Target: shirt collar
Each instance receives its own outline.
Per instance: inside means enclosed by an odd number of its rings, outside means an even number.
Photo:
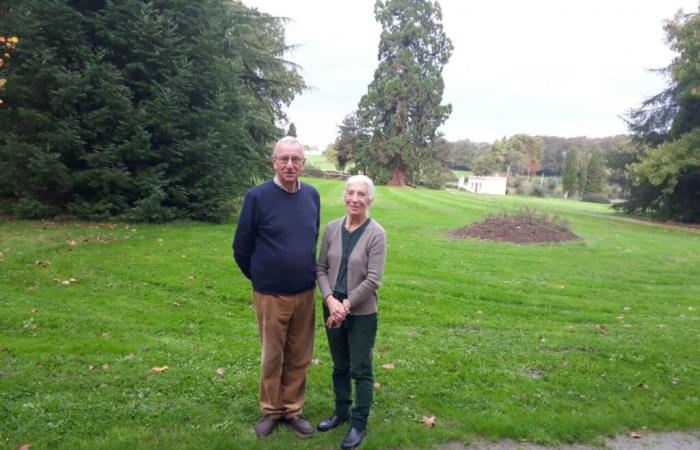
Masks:
[[[276,185],[285,191],[291,193],[295,193],[301,189],[301,184],[299,180],[297,180],[295,187],[291,191],[286,188],[281,182],[278,177],[276,173],[272,181],[276,184]]]

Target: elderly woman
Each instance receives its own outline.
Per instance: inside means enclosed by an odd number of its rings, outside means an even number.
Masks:
[[[323,297],[326,332],[333,363],[332,379],[335,395],[335,411],[331,417],[319,423],[317,429],[323,433],[350,420],[351,426],[341,445],[344,450],[358,447],[367,433],[367,421],[373,397],[372,353],[377,330],[377,311],[378,301],[376,291],[380,285],[385,260],[386,234],[381,225],[369,217],[368,210],[374,198],[374,185],[370,178],[362,175],[349,177],[346,183],[344,197],[347,215],[329,223],[325,230],[317,266],[318,283]],[[351,377],[355,383],[355,401],[352,407],[352,396]]]

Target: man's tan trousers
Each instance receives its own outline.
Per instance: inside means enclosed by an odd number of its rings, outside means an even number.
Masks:
[[[264,415],[288,418],[301,414],[305,398],[306,376],[312,358],[315,320],[315,288],[305,292],[291,295],[271,295],[254,292],[254,305],[258,321],[261,346],[261,379],[259,397],[259,402]]]

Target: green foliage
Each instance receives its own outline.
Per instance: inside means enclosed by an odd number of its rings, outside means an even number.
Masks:
[[[500,140],[495,141],[491,146],[485,149],[474,158],[472,162],[472,169],[475,175],[491,175],[500,172],[506,172],[506,160],[508,153],[508,145],[505,137]]]
[[[599,193],[586,193],[581,196],[581,200],[585,202],[608,204],[610,203],[610,199],[603,194]]]
[[[295,124],[293,123],[294,122],[290,123],[288,130],[286,134],[288,136],[297,137],[297,132]]]
[[[496,141],[489,147],[480,152],[472,161],[472,170],[479,175],[488,175],[500,172],[505,173],[510,170],[511,174],[522,174],[528,176],[534,175],[541,167],[541,162],[544,145],[542,139],[524,134],[516,134],[507,139],[505,137]]]
[[[563,190],[568,193],[569,197],[575,195],[578,190],[578,180],[577,169],[578,163],[577,158],[577,154],[576,150],[572,150],[567,153],[566,160],[566,164],[564,173],[563,178]]]
[[[653,186],[655,196],[648,204],[640,205],[638,212],[654,211],[664,217],[674,217],[687,222],[700,222],[700,127],[683,135],[677,139],[669,141],[655,148],[648,149],[643,156],[641,162],[632,164],[629,169],[632,177],[637,186],[648,185]]]
[[[359,169],[376,168],[377,172],[389,171],[391,175],[390,182],[396,185],[419,182],[422,164],[429,161],[438,133],[438,128],[447,118],[451,111],[451,105],[441,105],[444,86],[442,71],[452,52],[452,44],[443,31],[441,9],[438,3],[430,0],[377,0],[375,4],[375,17],[382,27],[378,53],[379,63],[367,92],[360,101],[358,115],[364,126],[371,134],[368,148],[357,160]]]
[[[366,154],[368,147],[369,137],[361,122],[355,114],[349,114],[344,118],[342,122],[338,127],[338,134],[333,145],[333,151],[332,155],[335,159],[336,168],[340,171],[344,171],[349,162],[354,161],[358,167],[367,168],[366,158]]]
[[[588,156],[580,159],[577,169],[577,192],[581,193],[585,192],[587,179],[588,177],[587,175],[589,163],[590,160]]]
[[[7,72],[6,103],[0,107],[0,197],[19,214],[26,215],[27,205],[35,205],[35,215],[71,214],[88,219],[122,218],[127,220],[158,221],[185,218],[222,222],[229,218],[236,201],[257,178],[269,174],[269,144],[282,134],[275,124],[284,119],[282,108],[305,87],[294,66],[280,58],[286,49],[282,22],[234,2],[211,0],[194,3],[183,0],[128,0],[117,2],[71,2],[44,0],[12,1],[3,18],[3,25],[22,38]]]
[[[586,182],[583,190],[583,194],[602,193],[605,179],[605,171],[600,153],[594,151],[589,158],[586,174]]]
[[[696,12],[687,14],[679,11],[674,18],[665,24],[668,45],[678,54],[664,71],[670,80],[669,85],[663,92],[645,101],[642,107],[629,113],[629,125],[639,140],[649,146],[638,162],[630,164],[629,171],[634,182],[626,202],[618,207],[628,212],[648,214],[690,222],[700,222],[700,155],[697,150],[700,140],[700,90],[698,83],[700,76],[700,13]]]
[[[591,152],[596,150],[600,152],[607,164],[609,155],[628,151],[632,145],[630,136],[626,135],[618,135],[600,138],[577,137],[571,138],[566,138],[551,136],[539,136],[543,143],[543,149],[541,170],[550,175],[563,175],[565,171],[567,155],[575,150],[581,160],[586,159]],[[624,171],[624,164],[621,166]]]
[[[480,146],[488,144],[477,144],[467,139],[463,139],[458,141],[449,143],[449,152],[448,163],[450,168],[461,170],[470,170],[472,166],[472,160],[484,149]]]
[[[531,190],[530,193],[530,195],[538,197],[544,197],[545,195],[543,188],[538,185],[534,185]]]

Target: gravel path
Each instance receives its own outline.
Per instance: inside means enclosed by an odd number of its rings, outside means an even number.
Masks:
[[[643,432],[639,438],[632,438],[627,435],[623,435],[612,438],[606,438],[603,447],[579,444],[567,444],[556,446],[547,446],[509,440],[505,440],[494,442],[478,439],[467,445],[461,443],[453,442],[440,447],[440,450],[700,450],[700,430],[688,432],[673,432],[651,433]]]

